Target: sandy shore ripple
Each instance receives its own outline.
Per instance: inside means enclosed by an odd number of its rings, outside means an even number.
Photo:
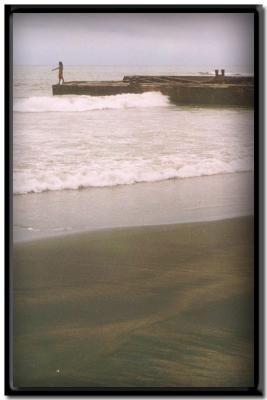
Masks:
[[[173,387],[248,387],[253,385],[253,217],[239,218],[212,222],[113,229],[15,244],[13,266],[14,304],[14,387]]]

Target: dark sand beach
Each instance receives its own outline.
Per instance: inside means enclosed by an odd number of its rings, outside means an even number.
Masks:
[[[14,298],[14,314],[13,387],[224,387],[249,387],[253,385],[253,217],[242,217],[214,222],[202,222],[144,227],[110,229],[15,244],[13,266]]]

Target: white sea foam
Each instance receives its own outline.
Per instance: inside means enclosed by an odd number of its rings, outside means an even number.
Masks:
[[[123,94],[108,96],[46,96],[23,98],[14,98],[13,109],[16,112],[29,112],[33,113],[38,112],[82,112],[95,110],[114,109],[142,108],[153,107],[164,107],[169,105],[169,101],[167,96],[165,96],[158,92],[147,92],[140,94]]]
[[[179,160],[175,164],[174,159],[163,168],[162,164],[145,163],[140,161],[132,162],[130,169],[127,162],[118,164],[115,163],[108,168],[91,165],[91,167],[82,167],[74,172],[70,169],[52,168],[49,170],[36,172],[35,170],[24,172],[16,172],[14,175],[14,194],[24,194],[32,192],[38,192],[58,190],[79,189],[93,187],[106,187],[131,184],[141,182],[153,182],[170,179],[179,178],[197,177],[201,176],[228,173],[248,171],[253,169],[252,159],[241,159],[232,161],[228,163],[217,160],[204,160],[201,162],[193,162],[189,165],[179,165]]]
[[[181,107],[169,106],[168,98],[156,92],[99,97],[87,96],[50,96],[41,90],[41,97],[33,96],[34,92],[32,88],[29,98],[14,98],[14,109],[13,124],[13,167],[14,173],[13,188],[15,194],[49,191],[134,184],[140,182],[153,182],[170,179],[184,179],[198,176],[231,173],[253,170],[253,110],[229,108],[225,109],[219,108]],[[119,112],[109,112],[113,109]]]

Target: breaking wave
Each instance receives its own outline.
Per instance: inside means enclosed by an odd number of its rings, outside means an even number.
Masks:
[[[29,112],[33,113],[38,112],[82,112],[94,110],[113,109],[143,108],[152,107],[164,107],[169,105],[169,98],[158,92],[146,92],[141,94],[123,94],[107,96],[69,96],[71,95],[63,96],[44,96],[40,97],[18,98],[14,99],[13,107],[13,111],[18,112]]]
[[[228,173],[243,172],[253,170],[253,160],[249,158],[231,161],[229,163],[218,160],[205,160],[187,165],[180,165],[174,162],[164,168],[160,165],[153,164],[145,165],[141,162],[136,162],[129,166],[126,162],[119,165],[113,165],[108,168],[102,168],[94,166],[82,167],[74,173],[72,170],[50,169],[39,171],[16,172],[14,175],[14,194],[38,193],[39,192],[59,190],[71,190],[94,187],[108,187],[120,185],[127,185],[142,182],[154,182],[171,179],[195,177]]]

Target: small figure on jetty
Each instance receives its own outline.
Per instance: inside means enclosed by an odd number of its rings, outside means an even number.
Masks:
[[[60,60],[59,62],[59,66],[53,69],[52,70],[52,71],[59,70],[59,75],[58,73],[59,80],[59,84],[58,82],[59,86],[62,79],[63,83],[64,83],[63,70],[63,64]]]

